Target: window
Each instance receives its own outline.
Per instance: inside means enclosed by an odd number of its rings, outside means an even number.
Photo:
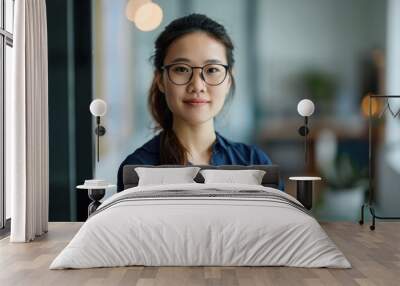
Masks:
[[[10,196],[5,187],[5,130],[5,103],[6,97],[11,91],[11,81],[12,55],[13,39],[14,5],[14,0],[0,0],[0,62],[1,66],[0,71],[0,228],[4,229],[6,224],[6,220],[10,218],[11,214],[10,209]]]

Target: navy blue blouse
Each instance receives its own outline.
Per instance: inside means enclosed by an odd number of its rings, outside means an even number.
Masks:
[[[210,165],[265,165],[272,164],[270,159],[261,149],[254,145],[249,145],[242,143],[233,142],[228,140],[216,132],[216,140],[212,147],[212,152]],[[121,164],[118,171],[117,191],[119,192],[123,190],[122,170],[124,165],[160,165],[160,154],[159,150],[160,146],[160,134],[157,134],[150,140],[127,157]],[[283,184],[280,180],[279,189],[283,191]]]

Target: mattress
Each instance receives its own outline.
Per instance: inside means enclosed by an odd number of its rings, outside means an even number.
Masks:
[[[293,197],[277,189],[255,185],[231,184],[207,184],[191,183],[186,184],[139,186],[125,190],[110,197],[88,219],[70,242],[52,262],[50,269],[108,267],[139,265],[150,266],[276,266],[350,268],[350,263],[325,232],[313,216]]]

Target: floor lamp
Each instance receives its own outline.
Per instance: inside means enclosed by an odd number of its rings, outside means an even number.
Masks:
[[[372,109],[372,99],[380,100],[385,99],[387,103],[382,111],[378,116],[378,118],[382,117],[388,109],[390,113],[395,119],[398,115],[400,118],[400,110],[396,113],[392,111],[388,99],[391,98],[395,98],[400,99],[400,95],[376,95],[368,94],[369,108],[368,116],[369,120],[369,130],[368,132],[369,140],[369,192],[368,201],[361,206],[361,218],[359,222],[360,226],[364,224],[364,209],[368,208],[372,217],[372,223],[370,226],[370,230],[375,230],[375,219],[388,220],[399,220],[400,217],[385,217],[377,215],[375,209],[373,205],[374,204],[373,200],[374,196],[373,197],[374,189],[373,183],[372,156],[372,116],[373,118]]]

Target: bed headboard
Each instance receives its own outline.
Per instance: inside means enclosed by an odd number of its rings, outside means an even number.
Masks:
[[[279,165],[252,165],[248,166],[236,165],[222,165],[218,166],[208,165],[189,165],[199,167],[202,169],[212,169],[235,170],[240,170],[255,169],[267,171],[262,180],[262,185],[267,187],[278,188],[279,184],[280,175],[279,174]],[[134,169],[137,167],[143,167],[172,168],[176,168],[189,167],[184,165],[160,165],[156,166],[150,165],[125,165],[123,169],[123,179],[124,189],[135,187],[139,184],[138,183],[139,177]],[[204,179],[200,173],[198,173],[194,180],[199,183],[203,183]]]

